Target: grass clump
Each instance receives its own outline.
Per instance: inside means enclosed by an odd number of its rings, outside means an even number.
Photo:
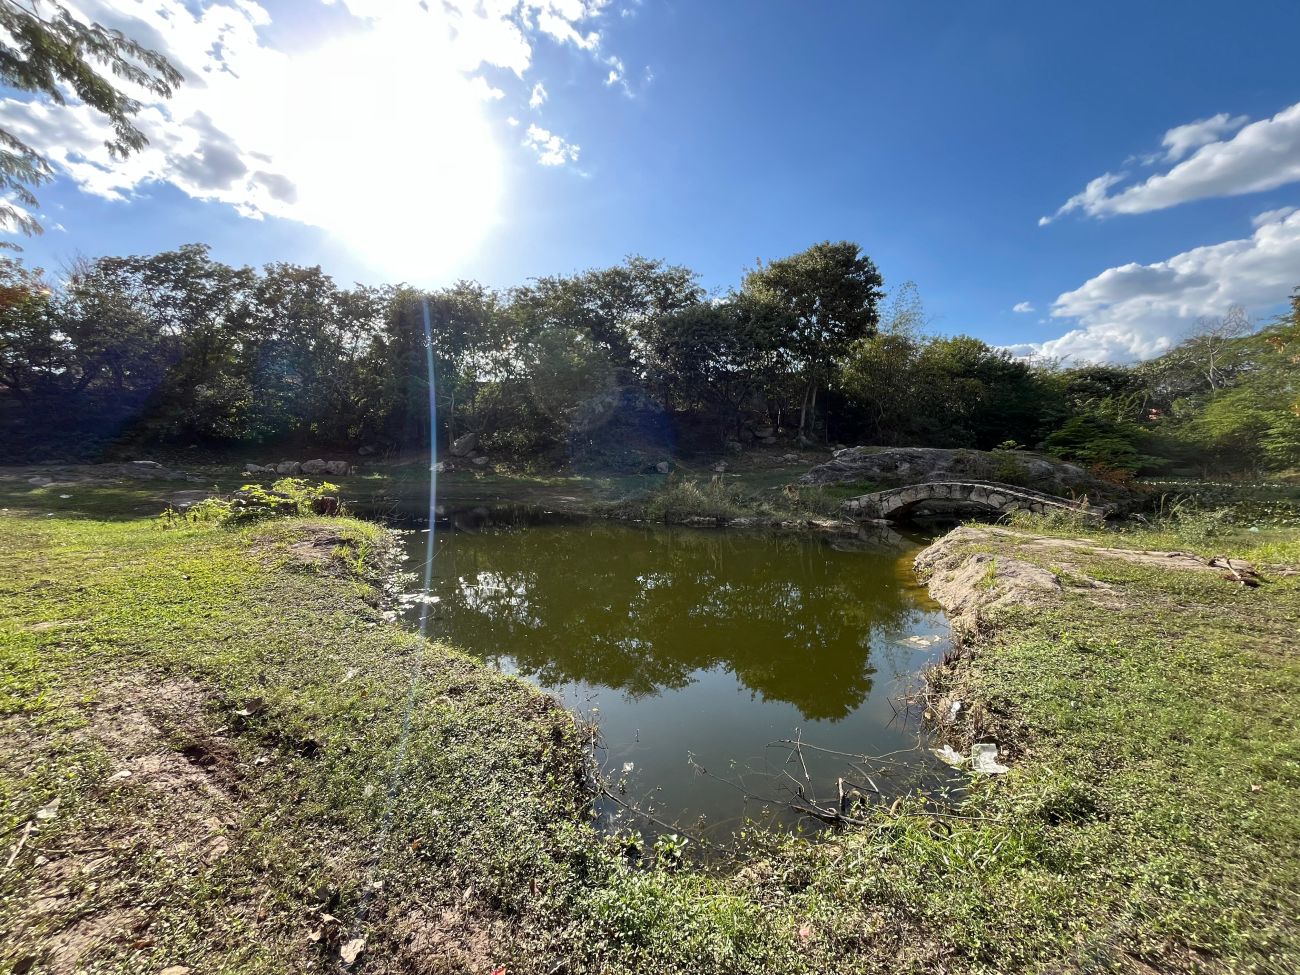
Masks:
[[[704,482],[693,479],[680,480],[672,478],[645,502],[644,511],[648,520],[670,523],[682,523],[696,519],[731,520],[746,515],[751,509],[741,488],[728,483],[721,477],[714,477]]]

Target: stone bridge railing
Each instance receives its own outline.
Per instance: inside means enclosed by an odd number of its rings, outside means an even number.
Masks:
[[[1025,510],[1042,514],[1054,511],[1065,511],[1099,521],[1105,517],[1105,511],[1082,503],[1016,486],[994,482],[966,481],[939,481],[921,483],[855,497],[844,502],[841,508],[847,516],[868,519],[903,520],[915,508],[930,502],[943,502],[945,507],[977,509],[1004,514]]]

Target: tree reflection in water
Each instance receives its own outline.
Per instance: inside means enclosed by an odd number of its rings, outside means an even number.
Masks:
[[[573,682],[614,689],[634,699],[685,687],[702,671],[725,670],[760,700],[789,702],[808,720],[840,720],[860,706],[873,687],[872,649],[932,618],[933,608],[910,580],[908,550],[883,544],[850,551],[822,540],[595,523],[440,533],[435,568],[436,594],[441,597],[443,635],[452,643],[517,670],[549,688]]]
[[[910,563],[917,547],[903,539],[819,539],[585,522],[509,527],[482,513],[456,516],[436,535],[435,593],[441,600],[434,635],[528,677],[598,721],[608,787],[621,797],[600,809],[608,828],[657,829],[624,807],[630,806],[696,834],[724,837],[749,817],[792,825],[799,820],[782,801],[798,783],[788,773],[793,766],[810,795],[835,795],[839,776],[850,775],[843,752],[880,754],[917,747],[915,730],[896,721],[889,697],[942,647],[928,644],[947,632],[943,619],[911,577]],[[811,751],[795,766],[781,764],[789,755],[767,743],[795,736],[833,752]],[[891,763],[872,772],[883,791],[897,794],[915,780]],[[421,560],[425,534],[411,535],[411,555]],[[746,800],[745,792],[779,799],[775,804]]]

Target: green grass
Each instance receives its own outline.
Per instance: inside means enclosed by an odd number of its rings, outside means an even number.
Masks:
[[[55,512],[47,490],[2,483],[6,511],[0,521],[0,864],[15,860],[0,876],[0,972],[35,961],[32,971],[156,972],[177,964],[204,972],[335,971],[341,943],[364,937],[361,970],[557,972],[781,972],[1294,971],[1300,964],[1296,921],[1300,760],[1294,703],[1300,690],[1300,579],[1278,575],[1251,591],[1217,577],[1084,557],[1059,574],[1068,587],[1042,607],[1007,610],[970,656],[936,675],[936,688],[961,698],[981,734],[1012,749],[1012,774],[972,786],[957,819],[942,797],[920,797],[824,842],[752,835],[743,853],[703,866],[632,864],[583,820],[586,731],[531,687],[383,621],[376,569],[389,541],[380,528],[348,519],[274,521],[235,531],[208,522],[165,528],[146,511],[153,489],[78,487],[76,504]],[[990,543],[998,562],[1029,557],[1061,571],[1048,550],[1029,555],[1007,539]],[[54,818],[35,818],[58,797]]]

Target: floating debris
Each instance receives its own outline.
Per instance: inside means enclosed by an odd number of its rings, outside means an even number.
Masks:
[[[912,635],[895,642],[900,645],[918,649],[925,649],[935,645],[941,641],[943,637],[939,635],[930,635],[926,636],[916,635]]]
[[[944,745],[941,749],[932,749],[932,753],[942,761],[951,766],[956,767],[960,767],[964,765],[967,758],[948,745]]]

